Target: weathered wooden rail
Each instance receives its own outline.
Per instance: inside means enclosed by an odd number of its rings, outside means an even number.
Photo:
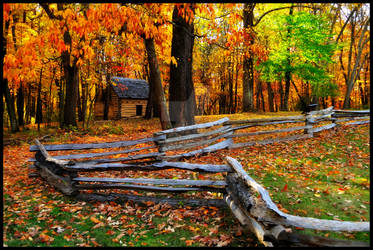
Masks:
[[[330,239],[293,233],[289,227],[297,227],[333,231],[370,231],[369,222],[346,222],[295,216],[284,213],[273,203],[267,191],[247,174],[235,159],[227,156],[225,165],[199,164],[174,161],[179,159],[195,156],[228,148],[244,147],[257,144],[265,145],[271,143],[313,137],[315,133],[335,127],[347,121],[351,121],[349,125],[363,124],[369,122],[369,111],[338,111],[331,108],[309,112],[304,116],[283,117],[277,118],[234,121],[224,118],[217,121],[172,129],[158,132],[150,138],[128,141],[99,143],[44,145],[37,140],[29,149],[35,152],[35,158],[30,160],[40,176],[56,189],[66,195],[85,201],[148,202],[166,202],[171,205],[228,206],[241,224],[249,228],[264,246],[366,246],[366,243]],[[212,174],[221,173],[225,176],[207,180],[179,179],[127,178],[128,171],[157,171],[166,169],[173,169]],[[222,193],[225,198],[198,199],[186,197],[167,197],[162,195],[172,193],[177,194],[188,193],[192,195],[196,192]],[[289,136],[235,143],[232,139],[281,133],[295,133]],[[305,125],[245,132],[235,134],[235,131],[253,127],[270,126],[289,123],[305,123]],[[127,190],[145,192],[142,194],[124,193],[120,190]],[[121,177],[111,171],[120,171]],[[148,193],[161,195],[154,196]]]
[[[52,186],[66,195],[85,201],[110,201],[123,202],[127,201],[144,202],[148,201],[157,202],[166,202],[172,205],[205,205],[221,207],[227,205],[241,224],[248,227],[257,237],[264,246],[366,246],[366,243],[329,239],[321,237],[301,235],[292,232],[284,226],[293,226],[321,230],[344,231],[369,231],[369,222],[346,222],[294,216],[281,212],[271,200],[268,192],[247,174],[236,160],[230,157],[226,158],[228,164],[224,165],[195,164],[183,162],[173,162],[161,161],[144,164],[143,162],[127,164],[110,163],[103,165],[93,161],[76,162],[57,159],[49,155],[46,149],[40,142],[36,140],[37,151],[35,164],[41,176]],[[225,179],[204,180],[135,178],[117,178],[80,176],[93,171],[127,170],[152,171],[171,168],[208,173],[225,173]],[[163,193],[208,192],[222,193],[225,199],[202,199],[174,198],[149,196],[148,193],[140,195],[117,193],[86,193],[85,190],[120,190],[121,189]]]
[[[227,193],[224,198],[232,211],[241,224],[247,226],[257,237],[262,244],[266,246],[369,246],[365,243],[341,240],[329,239],[322,237],[295,234],[283,226],[292,226],[311,229],[334,231],[370,231],[370,222],[352,222],[329,220],[296,216],[284,213],[273,203],[267,191],[246,173],[239,162],[233,158],[227,157],[226,159],[233,171],[229,172],[226,177],[227,187],[226,186]]]
[[[219,120],[211,122],[175,128],[154,133],[154,142],[158,147],[158,151],[166,154],[160,158],[166,160],[176,160],[195,156],[220,150],[226,148],[233,143],[232,139],[226,137],[232,134],[233,132],[230,125],[223,125],[230,119],[226,117]],[[189,152],[180,153],[176,153],[180,150],[186,150]]]

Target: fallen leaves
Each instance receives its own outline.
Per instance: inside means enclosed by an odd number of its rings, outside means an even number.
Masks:
[[[250,237],[245,236],[238,223],[228,226],[223,222],[227,216],[220,208],[212,207],[195,208],[184,206],[173,208],[166,204],[156,204],[147,201],[141,207],[131,202],[121,205],[114,202],[106,203],[77,202],[67,199],[38,178],[28,178],[26,161],[34,155],[28,151],[28,145],[4,147],[3,193],[4,209],[3,213],[4,225],[4,242],[7,246],[13,241],[26,242],[30,245],[45,245],[54,246],[63,240],[65,245],[84,246],[104,246],[99,237],[93,236],[92,232],[99,232],[115,246],[150,246],[154,244],[165,246],[166,242],[150,243],[145,236],[163,237],[186,232],[193,236],[180,238],[187,246],[231,246],[233,238],[240,237],[248,238],[245,244],[250,244]],[[256,180],[260,183],[270,173],[270,183],[274,186],[278,183],[282,183],[268,192],[277,200],[276,195],[283,195],[287,201],[278,206],[283,212],[305,216],[323,216],[326,210],[316,209],[314,205],[327,198],[340,197],[343,203],[349,205],[337,215],[341,218],[351,211],[357,216],[355,220],[369,221],[370,201],[366,200],[357,201],[355,197],[349,197],[357,188],[370,190],[369,170],[370,158],[369,151],[354,152],[359,148],[353,145],[349,150],[356,153],[355,161],[351,161],[342,147],[328,147],[333,144],[349,145],[349,140],[342,135],[354,130],[349,129],[331,138],[321,135],[318,139],[286,145],[271,145],[250,147],[246,149],[227,150],[188,160],[197,163],[223,164],[225,155],[234,155],[249,172],[258,176]],[[188,172],[168,170],[150,173],[156,177],[169,178],[175,177],[181,179],[190,177]],[[305,203],[303,197],[308,194],[315,199],[308,204],[309,209],[300,209],[295,206]],[[77,142],[98,142],[99,137],[76,137]],[[129,177],[139,177],[144,173],[134,172],[119,173]],[[198,198],[217,198],[212,194],[197,193]],[[337,202],[330,202],[330,207],[339,211],[342,205]],[[355,133],[357,138],[365,144],[369,139]],[[89,229],[77,230],[78,226],[91,225]],[[113,136],[104,140],[120,140],[119,136]],[[197,178],[209,178],[209,176],[200,174]],[[65,216],[63,220],[59,220],[58,216]],[[367,135],[368,127],[362,133]],[[331,215],[337,219],[335,211]],[[343,202],[349,199],[353,202]],[[360,172],[355,172],[357,168]]]
[[[92,216],[91,215],[90,220],[96,224],[98,224],[102,222],[96,218],[97,217]]]
[[[42,232],[39,236],[40,241],[44,243],[49,243],[49,244],[54,241],[54,238],[47,235],[48,234],[43,233]]]
[[[288,188],[288,185],[286,183],[281,191],[282,192],[286,192]]]

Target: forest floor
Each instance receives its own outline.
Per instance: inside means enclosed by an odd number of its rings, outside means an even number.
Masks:
[[[147,137],[160,130],[159,120],[155,118],[150,120],[138,119],[131,119],[119,121],[97,122],[86,130],[67,131],[62,129],[42,127],[39,134],[33,127],[11,136],[4,130],[4,139],[15,142],[3,147],[3,246],[180,246],[260,246],[254,235],[242,228],[228,210],[214,207],[190,207],[181,205],[177,208],[164,205],[149,203],[143,206],[129,202],[125,204],[80,202],[69,198],[56,191],[39,178],[28,178],[28,159],[35,155],[29,149],[34,139],[50,134],[46,143],[82,143],[130,140]],[[188,162],[218,164],[225,164],[225,156],[231,156],[238,160],[251,177],[267,189],[279,209],[287,213],[300,216],[349,221],[370,221],[370,124],[357,126],[345,126],[319,133],[317,137],[304,140],[255,146],[230,150],[225,150],[186,160]],[[333,232],[294,228],[299,233],[309,233],[327,237],[370,242],[370,232]],[[231,120],[300,114],[295,112],[222,115],[196,117],[196,123],[212,121],[228,116]],[[168,174],[175,175],[185,174],[179,171]]]

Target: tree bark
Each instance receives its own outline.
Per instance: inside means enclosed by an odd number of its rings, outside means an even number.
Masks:
[[[192,78],[192,56],[194,40],[194,28],[193,21],[190,16],[188,16],[189,22],[186,21],[186,16],[178,16],[178,7],[175,5],[173,12],[172,20],[173,24],[173,32],[171,54],[177,61],[177,65],[171,62],[170,73],[169,100],[169,111],[171,123],[173,127],[185,126],[195,124],[194,116],[195,114],[195,93]],[[182,5],[182,7],[190,7],[193,12],[195,4],[193,3],[189,5]]]
[[[361,66],[359,67],[358,67],[360,63],[362,52],[365,44],[369,41],[369,37],[368,37],[363,41],[364,36],[366,32],[370,22],[370,18],[367,18],[369,19],[365,22],[364,27],[361,33],[359,40],[357,50],[358,48],[358,52],[355,60],[355,64],[353,69],[347,81],[346,82],[347,87],[344,100],[343,108],[346,109],[350,108],[350,95],[352,91],[355,82],[358,74],[360,73]]]
[[[237,52],[236,63],[235,80],[235,87],[234,104],[234,113],[238,112],[237,111],[237,105],[238,107],[237,103],[239,101],[237,100],[238,96],[237,95],[238,83],[239,67],[239,61],[238,54]]]
[[[287,69],[285,73],[285,91],[284,95],[282,111],[289,111],[289,103],[288,105],[289,99],[289,95],[291,79],[291,66],[290,49],[288,46],[287,50],[288,52],[286,60],[287,62]],[[290,39],[290,35],[292,31],[290,26],[289,28],[288,26],[287,33],[287,38]],[[289,16],[292,16],[293,14],[293,6],[292,6],[289,11]]]
[[[254,85],[254,73],[253,58],[251,54],[244,57],[243,64],[243,112],[253,111],[254,107],[253,99]],[[254,13],[255,3],[244,3],[243,17],[244,27],[245,29],[254,27]],[[253,39],[250,42],[251,46],[253,43]]]
[[[273,104],[274,95],[271,85],[270,81],[269,83],[268,81],[267,84],[268,98],[269,110],[270,112],[274,112],[274,102]]]
[[[10,122],[11,124],[11,132],[15,132],[19,131],[19,127],[17,119],[15,112],[14,100],[11,95],[10,92],[8,84],[8,79],[4,78],[3,79],[4,95]],[[4,57],[6,54],[6,44],[7,42],[6,37],[8,33],[9,27],[9,21],[8,19],[5,23],[5,29],[2,37],[3,51],[2,55],[1,56],[2,62],[4,61]]]
[[[38,90],[37,98],[36,113],[36,122],[38,125],[38,131],[40,131],[40,123],[44,122],[43,121],[42,108],[41,91],[43,68],[41,68],[40,72],[40,76]]]
[[[65,82],[63,78],[60,78],[59,83],[59,88],[58,92],[59,96],[59,123],[61,128],[63,125],[63,115],[64,106],[65,98],[64,100],[65,93],[64,95],[65,89]],[[63,71],[62,64],[61,62],[60,69],[60,73],[62,76]]]
[[[17,98],[17,106],[18,120],[18,124],[19,126],[23,126],[24,124],[24,117],[23,119],[24,113],[24,100],[23,85],[21,81],[19,88],[18,87]]]
[[[69,61],[62,60],[64,61],[64,70],[66,81],[66,92],[64,110],[64,117],[63,126],[77,126],[76,117],[77,98],[78,96],[78,68],[75,63],[71,67],[69,64],[70,58]]]
[[[160,72],[154,44],[154,38],[144,39],[146,49],[148,57],[149,69],[149,81],[152,87],[150,95],[152,95],[154,99],[156,106],[159,111],[160,115],[160,121],[162,130],[165,130],[171,128],[171,124],[169,116],[167,109],[166,102],[163,89]]]
[[[4,89],[4,95],[10,122],[11,124],[11,130],[12,132],[16,132],[19,131],[19,128],[16,116],[14,104],[14,100],[11,95],[10,92],[8,85],[8,81],[7,79],[3,79]]]
[[[103,119],[105,120],[109,120],[109,113],[110,97],[110,79],[111,77],[109,73],[106,73],[106,87],[103,91],[104,101],[103,99],[104,103]]]

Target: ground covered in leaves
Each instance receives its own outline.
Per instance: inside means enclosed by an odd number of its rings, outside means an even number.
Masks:
[[[178,207],[171,207],[166,204],[155,204],[150,202],[141,205],[130,202],[125,204],[80,202],[63,196],[39,178],[28,178],[28,159],[34,156],[29,150],[32,139],[48,134],[52,135],[47,143],[76,143],[105,142],[134,139],[148,137],[160,129],[158,120],[131,119],[117,122],[97,123],[87,130],[68,131],[44,127],[39,135],[33,130],[28,130],[12,136],[17,139],[17,145],[8,145],[3,147],[3,246],[260,246],[253,235],[240,226],[228,209],[212,207],[189,207],[182,204]],[[202,163],[225,164],[225,156],[235,157],[250,175],[268,190],[273,200],[283,212],[300,216],[349,221],[370,221],[370,142],[369,124],[360,126],[344,126],[337,129],[321,132],[314,138],[303,140],[229,150],[224,150],[196,158],[186,160],[187,162]],[[343,232],[321,232],[299,228],[292,228],[299,233],[310,233],[335,238],[359,240],[369,242],[370,233],[364,232],[355,233]],[[260,116],[252,114],[229,115],[230,120],[268,117],[266,113]],[[224,116],[205,116],[196,118],[198,123],[216,120]],[[172,172],[168,171],[167,176],[184,175],[184,171]],[[205,178],[201,175],[193,177]]]

